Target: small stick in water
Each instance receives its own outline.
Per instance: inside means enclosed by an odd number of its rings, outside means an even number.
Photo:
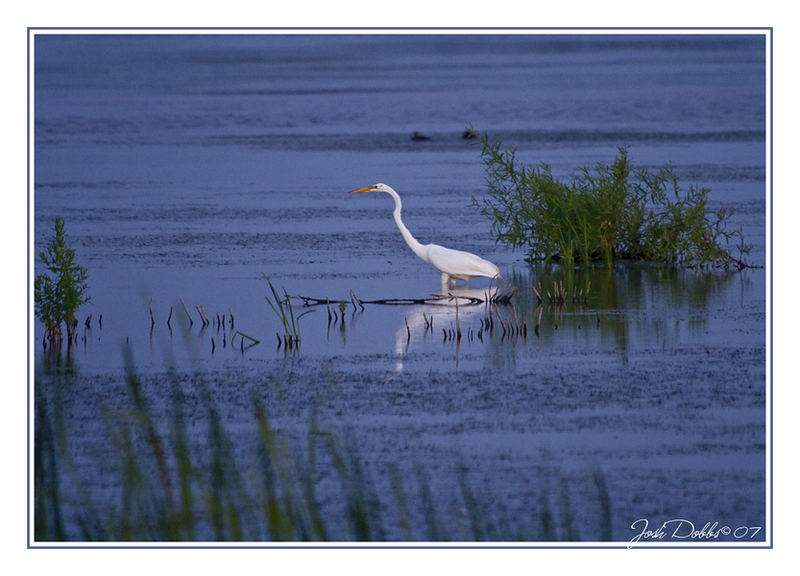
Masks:
[[[210,321],[207,316],[202,305],[197,305],[196,308],[201,318],[201,320],[203,327],[208,327],[206,326],[210,325]]]
[[[193,326],[193,321],[190,314],[188,309],[182,298],[178,297],[188,318],[190,327]]]
[[[351,299],[353,300],[354,304],[354,310],[356,303],[360,308],[362,312],[366,309],[360,299],[356,296],[353,290],[350,290]]]
[[[456,313],[456,318],[455,320],[456,324],[456,328],[457,338],[460,342],[462,335],[462,334],[460,326],[459,309],[458,300],[456,297],[455,301]]]
[[[236,335],[238,335],[243,339],[247,338],[246,339],[250,340],[253,344],[258,344],[260,341],[257,339],[241,332],[240,331],[236,331],[233,335],[232,340],[232,342]]]

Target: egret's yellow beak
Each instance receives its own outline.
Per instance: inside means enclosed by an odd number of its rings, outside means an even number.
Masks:
[[[356,193],[360,193],[375,190],[377,186],[374,185],[354,190],[350,192],[351,194]]]

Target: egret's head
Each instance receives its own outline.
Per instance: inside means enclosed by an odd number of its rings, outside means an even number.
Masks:
[[[377,183],[377,184],[351,191],[350,193],[359,193],[373,191],[384,192],[388,192],[390,189],[386,184],[382,183]]]

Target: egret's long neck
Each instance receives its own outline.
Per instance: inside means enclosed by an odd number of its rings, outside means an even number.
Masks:
[[[398,194],[392,190],[387,192],[394,198],[395,204],[393,215],[395,222],[408,246],[421,258],[425,259],[425,253],[423,245],[414,238],[403,222],[401,217],[402,203]]]

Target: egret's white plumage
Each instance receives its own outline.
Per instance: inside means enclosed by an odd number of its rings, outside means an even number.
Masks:
[[[449,283],[454,286],[456,279],[467,281],[473,277],[501,277],[498,268],[492,263],[474,254],[468,252],[446,248],[436,244],[428,244],[424,245],[417,241],[403,223],[401,218],[402,202],[396,191],[386,184],[379,183],[374,185],[352,191],[351,193],[358,193],[374,191],[386,193],[393,197],[395,204],[393,215],[395,222],[407,244],[415,254],[442,274],[442,285],[445,286]]]

